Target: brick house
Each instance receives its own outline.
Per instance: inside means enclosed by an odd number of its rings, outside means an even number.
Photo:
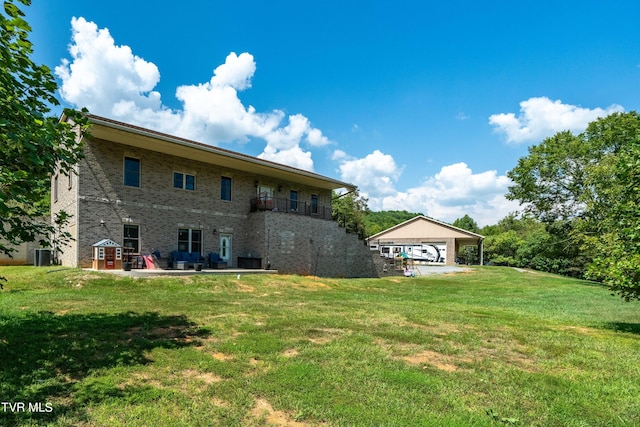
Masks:
[[[70,176],[58,172],[52,176],[52,218],[61,210],[73,215],[67,229],[74,239],[68,247],[55,248],[55,258],[63,265],[89,268],[92,264],[92,245],[106,238],[132,250],[134,254],[160,253],[161,265],[172,251],[198,252],[205,256],[214,252],[231,267],[272,268],[284,273],[311,274],[321,276],[369,277],[375,274],[368,248],[354,235],[348,234],[331,219],[332,190],[343,188],[354,190],[353,185],[303,170],[108,119],[91,115],[91,136],[84,138],[84,157]]]

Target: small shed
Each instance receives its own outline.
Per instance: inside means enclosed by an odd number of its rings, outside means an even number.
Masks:
[[[93,245],[93,260],[92,267],[97,270],[110,269],[122,269],[122,249],[121,245],[109,239],[103,239]]]
[[[434,263],[452,265],[456,263],[456,255],[460,247],[468,245],[477,246],[481,265],[483,261],[483,242],[484,236],[470,232],[440,221],[420,215],[374,235],[367,239],[370,249],[379,251],[382,257],[393,258],[403,253],[415,262]]]

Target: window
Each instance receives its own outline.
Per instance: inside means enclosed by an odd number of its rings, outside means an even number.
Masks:
[[[311,213],[314,214],[318,214],[318,196],[316,195],[311,195]]]
[[[191,175],[187,174],[185,176],[185,189],[187,190],[194,191],[195,189],[195,175]]]
[[[298,210],[298,191],[292,190],[290,192],[290,211],[294,211],[294,212]]]
[[[140,159],[125,157],[124,160],[124,185],[132,187],[140,187]]]
[[[178,229],[178,251],[183,252],[202,252],[202,230],[198,229]]]
[[[98,247],[98,260],[104,260],[105,258],[105,247]],[[115,256],[116,260],[121,260],[122,258],[122,248],[116,246],[115,251]]]
[[[123,240],[125,248],[132,248],[131,251],[133,253],[140,253],[140,246],[139,225],[124,224],[124,238]]]
[[[272,200],[274,197],[275,192],[275,188],[269,186],[259,185],[257,188],[258,196],[261,200],[265,201],[268,200]]]
[[[188,190],[193,191],[195,190],[195,182],[196,180],[195,175],[187,174],[179,172],[174,172],[173,177],[173,187],[175,188]]]
[[[73,173],[71,172],[69,172],[68,179],[68,190],[71,190],[73,185]]]
[[[231,201],[232,191],[232,178],[223,176],[222,178],[221,176],[221,199],[224,200]]]

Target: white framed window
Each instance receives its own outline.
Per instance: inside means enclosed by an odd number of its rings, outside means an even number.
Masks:
[[[178,231],[178,251],[183,252],[198,252],[202,253],[202,229],[195,229],[179,228]]]
[[[195,191],[196,181],[196,175],[180,172],[173,172],[173,188],[187,190],[191,191]]]
[[[124,243],[124,247],[133,248],[131,253],[140,253],[140,244],[139,225],[128,224],[124,224],[123,233],[124,231],[124,237],[123,241]]]

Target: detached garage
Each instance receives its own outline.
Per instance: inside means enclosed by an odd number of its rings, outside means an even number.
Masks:
[[[376,234],[368,238],[367,242],[371,250],[377,250],[382,257],[393,258],[400,256],[419,262],[452,265],[456,264],[456,255],[461,247],[468,246],[477,246],[481,265],[483,261],[483,251],[482,242],[485,237],[421,215]]]

